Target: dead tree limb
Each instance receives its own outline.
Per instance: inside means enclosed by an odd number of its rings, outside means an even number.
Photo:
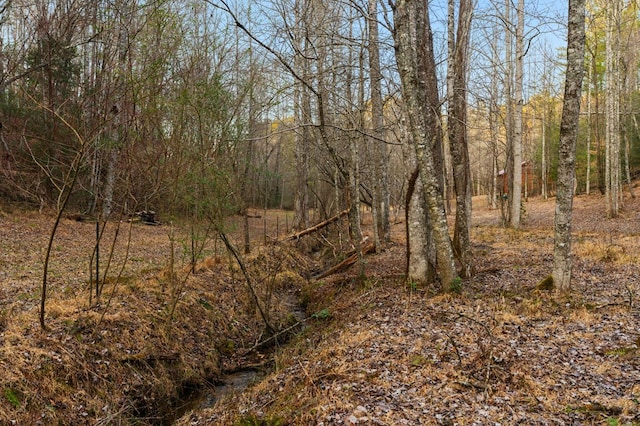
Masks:
[[[222,230],[218,229],[219,236],[227,248],[236,260],[244,276],[252,297],[256,305],[268,331],[273,334],[276,330],[272,327],[261,305],[248,271],[236,248],[231,244],[226,235]]]
[[[251,348],[245,351],[241,356],[246,356],[264,346],[269,342],[277,340],[281,336],[285,334],[290,332],[296,328],[300,326],[307,321],[308,321],[309,317],[306,317],[292,325],[282,330],[281,330],[269,337],[264,340],[260,340],[254,344]]]
[[[347,269],[358,261],[358,257],[357,253],[353,252],[344,260],[325,271],[314,277],[314,279],[321,279]],[[362,246],[362,254],[365,255],[375,251],[375,245],[373,242],[369,242]]]
[[[343,216],[349,214],[349,209],[347,209],[330,218],[326,219],[326,220],[306,229],[298,232],[286,237],[286,240],[294,240],[298,239],[303,236],[317,231],[323,228],[336,221]]]

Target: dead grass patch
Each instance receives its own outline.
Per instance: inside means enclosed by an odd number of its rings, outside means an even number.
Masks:
[[[533,289],[536,283],[549,274],[552,261],[551,202],[531,203],[524,229],[516,232],[496,226],[498,211],[488,211],[474,230],[477,263],[483,272],[462,284],[461,295],[434,294],[433,289],[408,289],[402,279],[403,251],[401,225],[394,230],[397,240],[382,253],[367,257],[367,279],[357,280],[350,270],[309,284],[300,272],[313,270],[313,262],[285,244],[270,244],[242,257],[261,303],[273,324],[290,325],[299,318],[291,312],[292,297],[303,297],[306,311],[305,326],[285,347],[275,341],[274,371],[244,393],[227,395],[210,408],[191,413],[176,424],[347,424],[356,421],[362,424],[546,424],[551,421],[566,424],[592,424],[609,416],[623,425],[639,417],[637,384],[629,379],[640,375],[636,346],[638,313],[633,301],[637,283],[638,265],[628,263],[638,231],[620,232],[621,226],[636,227],[634,221],[597,221],[598,230],[578,211],[574,217],[580,233],[575,248],[614,233],[621,251],[591,255],[577,251],[573,292],[569,298]],[[55,277],[49,315],[50,331],[41,333],[36,325],[38,279],[28,278],[29,262],[22,262],[10,286],[1,288],[6,318],[0,341],[0,367],[9,372],[0,379],[0,423],[16,419],[23,423],[154,423],[165,402],[179,399],[178,384],[195,384],[246,363],[265,363],[250,350],[268,335],[238,264],[213,247],[196,265],[194,275],[184,253],[175,253],[174,275],[170,274],[167,230],[144,228],[155,236],[137,234],[144,248],[135,252],[133,282],[120,283],[103,318],[109,291],[105,291],[100,306],[86,306],[86,265],[61,262],[59,270],[78,271],[78,281]],[[82,236],[91,229],[68,229],[62,234],[91,246]],[[31,225],[21,228],[38,247],[39,237]],[[330,257],[334,248],[321,248],[319,240],[307,246]],[[59,252],[82,257],[61,239]],[[178,303],[171,323],[167,316],[174,301]],[[595,204],[577,202],[578,208],[596,209]],[[9,264],[20,257],[0,257]],[[0,240],[14,251],[20,247]]]
[[[72,221],[62,221],[56,241],[46,309],[47,331],[41,331],[38,324],[40,258],[33,254],[44,244],[51,220],[48,216],[28,213],[19,218],[14,215],[0,217],[0,264],[8,266],[0,291],[0,368],[7,372],[0,377],[0,423],[37,424],[159,424],[171,415],[171,406],[180,399],[181,388],[197,386],[216,380],[222,371],[247,360],[239,358],[262,337],[264,326],[251,305],[249,292],[237,266],[222,253],[203,258],[197,265],[195,276],[182,261],[189,258],[176,249],[174,264],[170,264],[170,246],[167,229],[133,225],[132,245],[123,275],[118,276],[124,260],[121,241],[116,243],[116,249],[100,300],[89,305],[89,260],[94,243],[95,225]],[[289,293],[299,291],[302,280],[294,271],[306,269],[297,256],[273,246],[268,249],[255,250],[247,263],[261,255],[261,261],[250,267],[250,273],[261,302],[266,306],[273,325],[287,324],[292,306]],[[108,225],[103,249],[111,245],[115,227]],[[233,342],[228,351],[219,351],[219,342]],[[168,317],[172,303],[177,304],[172,322]]]

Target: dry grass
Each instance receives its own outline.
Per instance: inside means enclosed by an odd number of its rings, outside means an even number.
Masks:
[[[279,329],[292,325],[295,299],[300,296],[308,314],[307,328],[273,355],[274,371],[245,393],[227,395],[210,408],[189,413],[176,424],[394,424],[600,424],[610,421],[639,422],[640,372],[638,321],[640,222],[638,201],[628,201],[622,219],[605,219],[598,196],[576,198],[574,292],[564,296],[535,289],[538,282],[549,274],[552,260],[553,201],[529,200],[525,227],[519,232],[499,227],[499,212],[476,203],[473,234],[478,274],[463,284],[462,295],[436,294],[437,287],[412,289],[403,282],[404,257],[402,224],[393,226],[394,245],[367,259],[367,279],[360,281],[349,270],[318,282],[307,282],[299,273],[314,269],[314,262],[289,245],[273,244],[257,247],[245,259],[258,299],[272,325]],[[37,322],[42,254],[52,217],[5,209],[0,214],[0,356],[0,423],[43,424],[159,424],[168,418],[165,408],[180,399],[180,390],[218,379],[222,371],[267,360],[242,356],[262,338],[265,328],[241,270],[218,242],[210,241],[194,267],[183,248],[189,247],[187,234],[176,228],[122,224],[101,302],[89,304],[88,287],[89,264],[95,225],[64,220],[55,243],[47,308],[48,331],[41,331]],[[284,233],[285,212],[276,212],[267,220],[251,219],[252,232],[260,242],[272,241]],[[340,243],[310,238],[299,245],[315,258],[340,254]],[[117,223],[106,228],[104,250],[112,245]],[[126,263],[123,255],[130,228],[132,243]],[[169,236],[174,235],[174,252],[172,257]],[[232,234],[236,247],[242,242]]]
[[[226,396],[212,408],[193,412],[178,424],[326,424],[530,424],[640,424],[640,404],[638,341],[640,270],[635,256],[640,230],[640,217],[633,216],[638,206],[628,201],[624,219],[603,220],[597,195],[577,199],[575,217],[576,241],[575,245],[574,290],[569,296],[535,289],[538,282],[551,272],[553,245],[553,201],[531,200],[527,206],[528,216],[524,229],[517,232],[499,227],[499,212],[483,209],[475,212],[474,242],[479,273],[464,284],[461,296],[434,295],[431,289],[408,289],[397,277],[402,264],[401,230],[395,232],[396,245],[368,259],[367,268],[374,276],[360,283],[346,273],[307,286],[304,292],[309,312],[330,311],[330,318],[316,320],[294,343],[276,354],[276,371],[245,393]]]
[[[187,234],[169,226],[150,227],[138,224],[109,223],[101,244],[102,269],[107,265],[110,248],[115,247],[99,304],[89,293],[89,262],[94,244],[95,224],[63,220],[56,236],[51,263],[46,311],[47,330],[41,330],[38,323],[43,251],[52,222],[52,216],[5,208],[0,217],[0,368],[5,372],[0,378],[0,424],[161,424],[171,418],[173,406],[180,400],[182,390],[217,380],[222,371],[243,362],[238,356],[254,345],[264,329],[238,267],[226,254],[221,243],[212,240],[204,249],[209,255],[201,257],[191,275],[190,256],[181,249],[189,246]],[[270,323],[279,328],[289,322],[289,292],[297,289],[301,278],[292,272],[301,258],[276,245],[255,250],[246,260],[261,302],[267,304]],[[172,266],[170,236],[176,240]],[[125,258],[130,231],[132,243]]]

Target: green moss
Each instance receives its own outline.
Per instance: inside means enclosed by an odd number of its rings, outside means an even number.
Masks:
[[[5,388],[4,391],[4,395],[5,397],[16,409],[20,407],[20,400],[17,394],[13,389],[9,388]]]
[[[546,291],[550,291],[554,289],[555,285],[553,277],[549,275],[537,284],[536,288],[537,290]]]
[[[423,366],[424,365],[428,363],[429,361],[427,358],[422,355],[415,355],[411,360],[411,365],[417,367]]]
[[[460,294],[462,289],[462,279],[459,277],[455,277],[451,282],[449,288],[449,292],[453,293]]]

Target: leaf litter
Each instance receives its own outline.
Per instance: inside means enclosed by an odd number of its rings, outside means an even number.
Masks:
[[[329,309],[331,320],[314,322],[295,342],[276,354],[276,371],[247,391],[227,396],[213,407],[192,412],[178,423],[184,425],[217,424],[282,424],[335,425],[339,424],[422,425],[561,425],[640,424],[640,202],[628,199],[620,219],[606,219],[602,197],[596,195],[576,197],[574,219],[574,258],[573,289],[567,296],[536,289],[537,283],[551,273],[553,258],[553,201],[530,200],[524,227],[519,232],[500,227],[499,212],[482,206],[484,200],[475,199],[473,238],[477,275],[463,283],[461,295],[439,294],[435,288],[410,288],[402,282],[403,255],[401,224],[395,231],[393,244],[382,253],[367,258],[367,280],[360,282],[346,272],[309,285],[309,312]]]
[[[463,284],[461,294],[439,294],[437,287],[413,288],[404,284],[404,224],[395,224],[393,242],[381,253],[367,256],[367,279],[357,281],[351,269],[318,281],[303,281],[301,274],[318,266],[284,245],[261,247],[248,260],[264,301],[269,299],[274,320],[284,327],[291,323],[291,298],[268,298],[276,290],[297,295],[305,309],[307,326],[288,344],[277,349],[270,362],[251,349],[264,338],[264,329],[247,294],[239,268],[218,252],[197,265],[197,271],[180,289],[170,282],[167,267],[169,247],[166,227],[136,227],[125,277],[118,285],[113,303],[98,326],[104,305],[88,307],[85,293],[93,225],[64,222],[59,234],[52,269],[47,332],[39,331],[37,320],[41,258],[51,218],[28,212],[0,213],[0,366],[5,372],[0,380],[0,421],[8,424],[168,424],[160,414],[162,407],[180,401],[179,389],[185,385],[202,386],[243,365],[270,364],[272,372],[243,392],[231,393],[216,400],[212,407],[196,408],[174,422],[179,425],[280,424],[487,425],[640,424],[640,312],[638,305],[640,286],[640,205],[638,200],[627,200],[621,219],[606,219],[601,196],[575,198],[573,291],[564,297],[535,287],[552,269],[554,201],[530,200],[522,231],[501,228],[499,211],[488,209],[481,199],[475,199],[473,239],[477,274]],[[170,329],[165,325],[173,288],[180,301]]]
[[[246,289],[237,264],[229,259],[218,244],[212,240],[191,273],[188,233],[172,227],[110,222],[101,243],[101,280],[117,226],[121,227],[100,301],[89,303],[89,262],[95,241],[95,224],[63,219],[55,239],[51,264],[46,312],[47,330],[41,330],[38,321],[43,256],[53,215],[40,214],[9,206],[0,207],[0,370],[0,424],[92,424],[172,424],[177,408],[193,390],[214,385],[224,373],[242,363],[261,362],[244,353],[262,338],[265,328]],[[296,290],[303,278],[284,269],[306,269],[303,258],[285,246],[257,247],[246,259],[261,301],[268,304],[269,321],[277,328],[286,327],[290,320],[289,293]],[[132,246],[125,248],[130,230]],[[171,256],[171,234],[176,242]]]

